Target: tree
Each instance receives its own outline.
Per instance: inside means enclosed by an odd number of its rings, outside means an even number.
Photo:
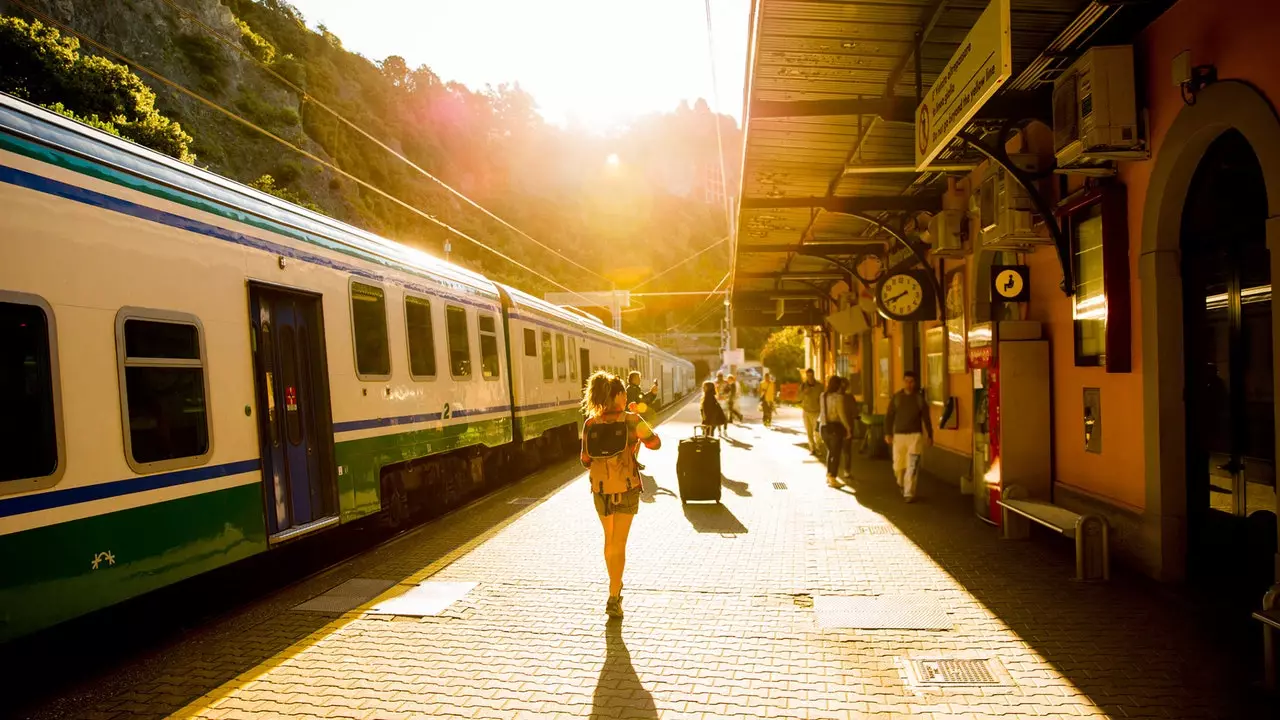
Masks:
[[[154,149],[186,162],[194,162],[189,146],[193,139],[179,124],[160,114],[155,108],[156,94],[142,80],[125,66],[97,56],[81,54],[77,38],[61,36],[59,32],[38,22],[28,23],[16,17],[0,17],[0,90]]]
[[[800,371],[805,359],[802,329],[794,327],[777,330],[769,336],[761,353],[761,361],[780,382],[795,382],[800,380]]]

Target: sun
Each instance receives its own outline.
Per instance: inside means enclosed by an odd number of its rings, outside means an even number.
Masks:
[[[620,164],[620,158],[616,153],[612,153],[606,157],[606,163],[609,167],[613,168],[617,168]]]

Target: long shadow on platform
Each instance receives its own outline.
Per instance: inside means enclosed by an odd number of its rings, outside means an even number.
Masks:
[[[622,634],[622,621],[612,620],[606,624],[606,656],[593,695],[590,719],[595,720],[624,717],[639,720],[655,719],[659,717],[652,694],[644,688],[632,663],[630,654]]]
[[[711,504],[690,504],[683,504],[683,511],[686,517],[697,532],[702,533],[735,534],[746,534],[748,530],[727,507],[719,503]]]
[[[1057,535],[1036,531],[1028,541],[1003,541],[997,530],[974,517],[971,497],[959,494],[957,488],[924,478],[915,504],[905,504],[897,492],[888,464],[855,457],[853,485],[859,504],[881,514],[1096,705],[1112,717],[1243,718],[1280,718],[1275,698],[1267,698],[1258,687],[1262,653],[1247,614],[1225,617],[1202,606],[1182,589],[1116,569],[1110,583],[1090,584],[1074,582],[1074,545]]]
[[[735,494],[741,497],[750,497],[752,494],[749,489],[749,483],[732,480],[722,475],[721,480],[721,485]]]

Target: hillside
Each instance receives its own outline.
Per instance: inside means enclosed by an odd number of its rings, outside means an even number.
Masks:
[[[614,138],[575,133],[545,123],[537,113],[535,99],[515,86],[475,89],[441,79],[427,67],[410,68],[396,55],[376,62],[344,49],[338,37],[324,28],[310,29],[297,9],[277,0],[21,0],[24,5],[230,110],[284,140],[577,290],[608,289],[607,283],[546,252],[431,181],[321,107],[328,106],[373,137],[534,238],[627,288],[710,245],[726,234],[723,207],[706,201],[696,189],[706,167],[717,165],[715,129],[719,121],[728,156],[729,188],[736,187],[741,135],[732,118],[712,114],[702,102],[638,120]],[[332,216],[441,256],[447,233],[425,219],[132,67],[154,94],[160,122],[175,121],[190,138],[191,162],[315,207]],[[464,240],[453,237],[451,260],[539,294],[554,287]],[[727,269],[727,243],[647,286],[646,290],[710,288]],[[646,298],[647,312],[627,315],[628,332],[657,332],[689,317],[691,298],[668,301]],[[80,96],[60,86],[49,91],[72,113],[89,114],[73,104]],[[34,21],[18,3],[0,0],[0,13]],[[15,48],[0,48],[0,67],[12,67]],[[82,41],[79,53],[119,59]],[[23,88],[0,87],[21,96]]]

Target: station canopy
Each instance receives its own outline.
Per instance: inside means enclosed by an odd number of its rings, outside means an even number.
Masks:
[[[964,174],[984,158],[954,139],[923,172],[916,172],[915,114],[918,103],[946,67],[989,3],[985,0],[753,0],[744,111],[745,149],[738,215],[738,242],[732,298],[736,325],[819,325],[825,312],[821,299],[835,282],[847,277],[851,262],[873,248],[880,248],[886,260],[897,244],[878,222],[900,231],[909,217],[938,210],[948,174]],[[1004,121],[1050,118],[1052,79],[1085,47],[1104,39],[1127,38],[1172,2],[1147,2],[1140,11],[1122,3],[1073,0],[991,0],[1010,2],[1012,75],[967,126],[978,137],[995,138]]]

